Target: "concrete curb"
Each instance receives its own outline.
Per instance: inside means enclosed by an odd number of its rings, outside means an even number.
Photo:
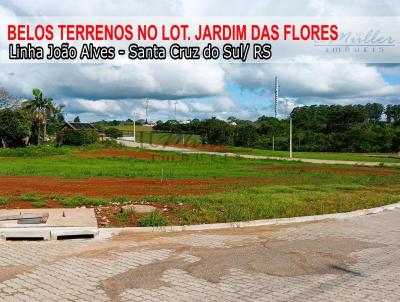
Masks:
[[[122,232],[142,233],[157,232],[174,232],[193,231],[214,230],[234,228],[242,228],[263,226],[284,225],[299,223],[321,221],[330,219],[339,220],[363,216],[380,213],[384,211],[391,210],[400,209],[400,202],[375,208],[359,210],[351,212],[320,215],[297,217],[287,218],[271,219],[237,222],[212,224],[192,225],[177,226],[157,227],[138,227],[116,228],[109,228],[99,229],[99,238],[107,238]]]

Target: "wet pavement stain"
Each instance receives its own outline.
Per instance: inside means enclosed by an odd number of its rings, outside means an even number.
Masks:
[[[350,254],[369,248],[379,247],[382,245],[352,239],[340,238],[325,238],[316,240],[294,240],[290,241],[272,240],[266,240],[258,242],[253,242],[246,245],[215,249],[205,248],[180,247],[179,251],[175,251],[174,255],[166,260],[142,266],[114,276],[102,282],[101,287],[112,301],[119,301],[119,295],[127,289],[136,288],[154,289],[163,286],[169,286],[169,284],[161,280],[164,272],[171,269],[179,269],[185,271],[194,277],[202,279],[212,283],[219,283],[224,276],[229,275],[229,270],[233,268],[253,273],[260,273],[283,277],[318,274],[344,274],[349,273],[357,275],[358,273],[351,270],[350,265],[355,264],[357,259]],[[180,256],[184,254],[199,257],[199,261],[192,263],[186,261]]]

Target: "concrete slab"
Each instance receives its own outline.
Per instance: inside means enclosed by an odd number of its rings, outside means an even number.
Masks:
[[[47,223],[39,224],[18,224],[18,220],[0,221],[0,228],[30,228],[53,227],[97,227],[97,222],[94,210],[93,208],[70,208],[48,209],[20,209],[0,210],[0,216],[18,215],[21,213],[49,213]]]
[[[128,212],[130,211],[134,211],[134,212],[143,214],[147,213],[151,213],[155,211],[157,209],[153,206],[147,205],[124,205],[126,206],[122,206],[122,208],[123,210]]]

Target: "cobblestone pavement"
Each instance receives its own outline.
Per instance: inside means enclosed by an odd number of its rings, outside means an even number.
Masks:
[[[0,301],[305,301],[400,301],[400,210],[339,221],[331,221],[274,227],[264,227],[188,233],[148,234],[123,233],[107,240],[43,242],[0,242]]]

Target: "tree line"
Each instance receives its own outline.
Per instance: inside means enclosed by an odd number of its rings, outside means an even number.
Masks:
[[[384,105],[376,103],[370,103],[365,105],[315,105],[294,108],[290,115],[293,120],[293,147],[294,151],[337,152],[399,152],[400,144],[400,105]],[[263,149],[288,150],[289,140],[289,119],[278,119],[266,116],[262,116],[255,121],[242,120],[232,117],[225,121],[214,118],[202,120],[195,119],[185,125],[173,120],[164,122],[158,121],[155,129],[160,131],[193,133],[200,135],[203,143],[208,144],[263,148]]]
[[[293,151],[344,152],[400,152],[400,105],[384,105],[376,103],[370,103],[365,105],[315,105],[294,108],[290,115],[293,121]],[[203,144],[236,146],[281,150],[288,150],[289,144],[289,119],[277,119],[272,117],[262,116],[255,121],[243,120],[231,116],[226,121],[215,118],[201,120],[194,119],[187,123],[180,123],[174,120],[158,121],[154,129],[159,131],[175,133],[189,133],[199,135]],[[38,89],[32,89],[33,98],[26,100],[18,99],[0,88],[0,142],[3,147],[12,147],[23,146],[33,143],[39,145],[44,141],[49,141],[52,137],[56,137],[65,122],[63,112],[64,107],[55,105],[53,99],[44,97],[42,92]],[[90,133],[71,131],[62,141],[66,143],[69,136],[73,144],[95,140],[97,136]],[[131,120],[123,121],[99,122],[97,126],[116,126],[134,122]],[[115,128],[103,129],[109,137],[118,137],[122,135],[121,131]],[[77,116],[76,121],[80,121]]]
[[[45,98],[40,90],[35,88],[32,92],[33,96],[31,99],[25,100],[20,99],[13,96],[4,89],[0,89],[0,140],[2,147],[16,147],[25,146],[33,142],[39,146],[41,142],[50,140],[50,135],[55,135],[64,123],[63,109],[63,105],[57,106],[51,98]]]

